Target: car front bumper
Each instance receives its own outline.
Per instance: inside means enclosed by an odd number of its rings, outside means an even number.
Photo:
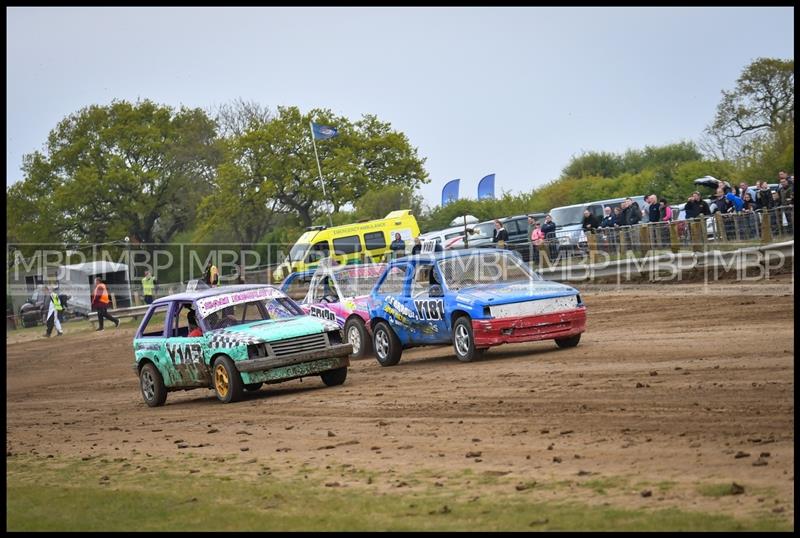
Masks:
[[[476,347],[480,348],[498,345],[505,343],[516,343],[570,337],[584,332],[586,321],[586,307],[580,307],[575,309],[548,314],[518,317],[498,318],[483,320],[472,320],[473,335]]]
[[[239,372],[248,373],[261,371],[323,359],[345,357],[349,356],[352,352],[352,344],[345,343],[343,344],[338,344],[316,351],[301,353],[280,357],[268,357],[238,361],[233,362]]]

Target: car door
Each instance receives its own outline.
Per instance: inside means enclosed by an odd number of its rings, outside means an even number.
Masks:
[[[137,332],[134,348],[137,363],[143,360],[151,360],[161,374],[166,387],[182,387],[181,379],[168,355],[166,350],[167,330],[172,303],[166,302],[151,307]]]
[[[414,344],[427,344],[446,343],[450,341],[450,336],[445,313],[443,289],[433,261],[420,261],[415,265],[413,277],[408,288],[409,292],[402,299],[404,306],[413,313],[412,329],[409,333],[409,341]]]
[[[174,301],[169,314],[168,336],[165,342],[165,350],[167,357],[171,363],[182,386],[189,387],[210,385],[210,372],[207,364],[211,357],[206,355],[210,352],[204,344],[206,340],[204,336],[189,337],[188,312],[195,309],[192,302]]]

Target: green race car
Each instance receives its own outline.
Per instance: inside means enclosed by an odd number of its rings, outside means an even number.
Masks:
[[[265,383],[275,383],[319,374],[326,386],[340,385],[345,382],[352,345],[343,342],[337,323],[306,315],[293,300],[274,287],[266,285],[239,285],[180,293],[161,298],[152,303],[134,337],[135,370],[140,380],[141,391],[145,402],[152,407],[163,405],[169,391],[205,388],[214,390],[218,399],[224,403],[240,400],[244,390],[256,391]]]

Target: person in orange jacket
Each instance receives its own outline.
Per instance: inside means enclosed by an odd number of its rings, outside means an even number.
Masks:
[[[103,320],[108,319],[115,323],[115,327],[119,326],[119,320],[111,315],[107,312],[110,302],[108,291],[106,286],[100,277],[95,277],[95,288],[91,300],[92,308],[97,311],[98,319],[98,329],[95,331],[103,331]]]

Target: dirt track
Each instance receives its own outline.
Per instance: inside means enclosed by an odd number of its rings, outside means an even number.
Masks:
[[[239,454],[286,467],[318,467],[345,463],[399,477],[422,468],[451,473],[469,468],[476,473],[488,472],[514,480],[569,481],[627,476],[629,485],[599,498],[591,489],[569,488],[560,497],[633,506],[652,505],[711,510],[741,516],[783,508],[782,516],[793,521],[794,393],[794,297],[789,280],[780,285],[750,285],[744,294],[731,293],[736,284],[710,292],[701,285],[635,287],[627,290],[585,291],[588,308],[587,330],[578,348],[559,350],[551,341],[494,348],[479,362],[461,365],[452,355],[451,347],[408,350],[397,367],[381,368],[374,359],[353,362],[345,385],[328,389],[316,378],[269,386],[238,404],[222,405],[206,390],[170,393],[165,407],[151,410],[143,402],[132,366],[131,328],[7,344],[7,446],[12,452],[65,455],[153,456],[192,452],[200,457]],[[713,498],[697,494],[698,483],[745,483],[748,494]],[[643,498],[635,484],[655,484],[674,481],[674,488]]]

